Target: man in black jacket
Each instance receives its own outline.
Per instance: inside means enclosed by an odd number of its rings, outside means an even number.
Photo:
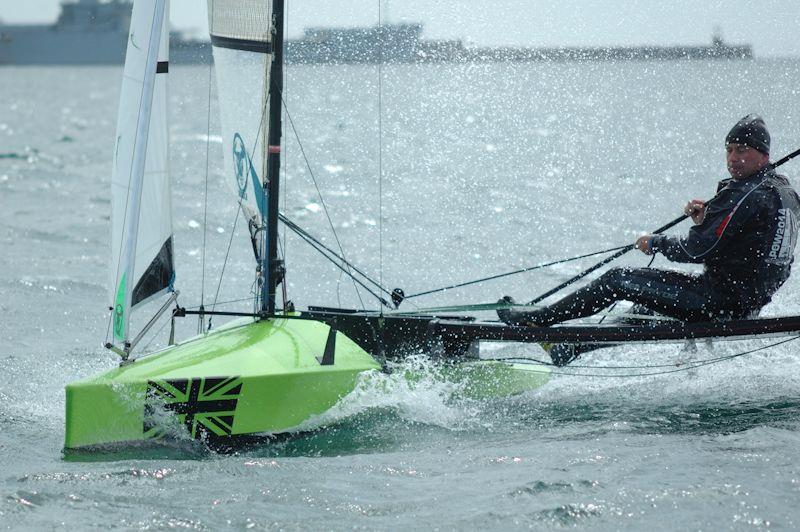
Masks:
[[[635,247],[647,255],[659,252],[671,261],[704,264],[704,271],[700,274],[645,268],[613,268],[591,283],[551,305],[531,311],[508,309],[497,310],[500,319],[508,324],[546,326],[572,319],[589,316],[620,300],[626,300],[656,313],[686,321],[705,321],[743,318],[756,315],[789,276],[800,219],[800,198],[784,176],[776,174],[769,163],[770,136],[762,119],[756,115],[749,115],[738,121],[726,137],[727,165],[731,177],[719,182],[717,194],[709,201],[692,200],[684,210],[696,223],[686,236],[646,235],[636,240]],[[553,356],[557,364],[570,362]],[[505,301],[513,304],[513,299],[506,297]]]

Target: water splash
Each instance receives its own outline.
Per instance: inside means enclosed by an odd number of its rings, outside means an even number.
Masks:
[[[335,424],[373,410],[386,410],[406,422],[426,424],[455,431],[471,429],[480,423],[480,402],[464,397],[464,383],[448,378],[444,365],[425,356],[419,355],[407,358],[402,362],[389,364],[389,373],[374,371],[361,374],[356,388],[325,413],[313,417],[300,426],[299,430],[311,430]]]

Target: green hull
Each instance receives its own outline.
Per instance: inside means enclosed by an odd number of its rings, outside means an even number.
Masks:
[[[447,380],[460,385],[460,394],[466,397],[474,399],[486,399],[511,396],[519,394],[539,388],[548,382],[550,375],[549,367],[534,363],[517,363],[489,360],[473,360],[454,364],[443,372],[443,377]]]
[[[327,324],[314,320],[277,319],[254,322],[248,319],[230,324],[210,334],[198,337],[92,378],[69,384],[66,389],[66,424],[65,447],[69,449],[151,439],[166,436],[201,439],[211,443],[233,444],[235,436],[282,433],[297,428],[315,415],[322,414],[355,389],[360,374],[382,368],[372,356],[339,331],[336,336],[333,364],[323,365],[322,360],[330,330]],[[471,360],[447,365],[440,377],[460,385],[460,393],[471,398],[503,397],[535,389],[547,382],[550,370],[540,365]],[[412,373],[407,376],[412,381],[419,377]]]
[[[337,333],[333,365],[322,365],[318,359],[322,357],[330,328],[323,323],[305,320],[279,319],[234,324],[207,335],[193,339],[96,377],[69,384],[66,389],[66,423],[65,448],[71,448],[143,440],[169,434],[171,430],[187,430],[193,438],[222,437],[260,433],[281,433],[296,427],[313,416],[324,412],[353,390],[362,371],[380,370],[380,365],[367,353],[341,333]]]

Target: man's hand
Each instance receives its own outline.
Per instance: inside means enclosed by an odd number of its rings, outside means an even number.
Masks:
[[[705,217],[705,201],[695,199],[688,202],[683,212],[688,216],[690,216],[695,224],[698,225],[702,223]]]
[[[652,255],[653,251],[651,245],[651,240],[653,235],[645,235],[638,238],[634,244],[634,247],[642,252],[647,255]]]

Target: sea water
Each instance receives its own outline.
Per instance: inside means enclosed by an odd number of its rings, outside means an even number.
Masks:
[[[487,401],[464,399],[424,356],[408,361],[425,376],[412,387],[396,373],[367,376],[355,392],[300,433],[232,454],[216,454],[187,439],[102,453],[63,453],[65,384],[115,366],[117,359],[100,346],[108,336],[109,184],[121,67],[2,68],[0,79],[0,529],[158,529],[547,529],[636,530],[797,529],[800,525],[800,342],[771,346],[777,340],[624,346],[586,354],[575,367],[559,370],[542,389],[511,398]],[[732,123],[749,112],[761,113],[772,131],[774,159],[800,146],[800,62],[793,60],[452,65],[294,66],[287,68],[281,209],[293,220],[343,253],[387,288],[401,287],[409,294],[623,244],[679,215],[687,199],[710,197],[725,174],[723,140]],[[223,164],[214,75],[206,66],[171,68],[170,126],[177,278],[181,305],[251,310],[254,268],[250,246],[227,182],[233,174]],[[297,304],[377,308],[373,299],[291,233],[280,241],[287,265],[287,296]],[[505,294],[529,300],[594,262],[588,260],[405,301],[402,309],[493,301]],[[794,275],[763,312],[765,316],[800,313],[800,277]],[[483,345],[482,356],[544,357],[538,346]],[[145,341],[150,350],[164,344],[167,331],[161,322]],[[178,323],[178,338],[196,333],[197,322],[189,318]],[[646,265],[646,257],[631,252],[620,264]],[[800,165],[792,162],[781,169],[798,183]],[[722,359],[692,370],[686,362]]]

